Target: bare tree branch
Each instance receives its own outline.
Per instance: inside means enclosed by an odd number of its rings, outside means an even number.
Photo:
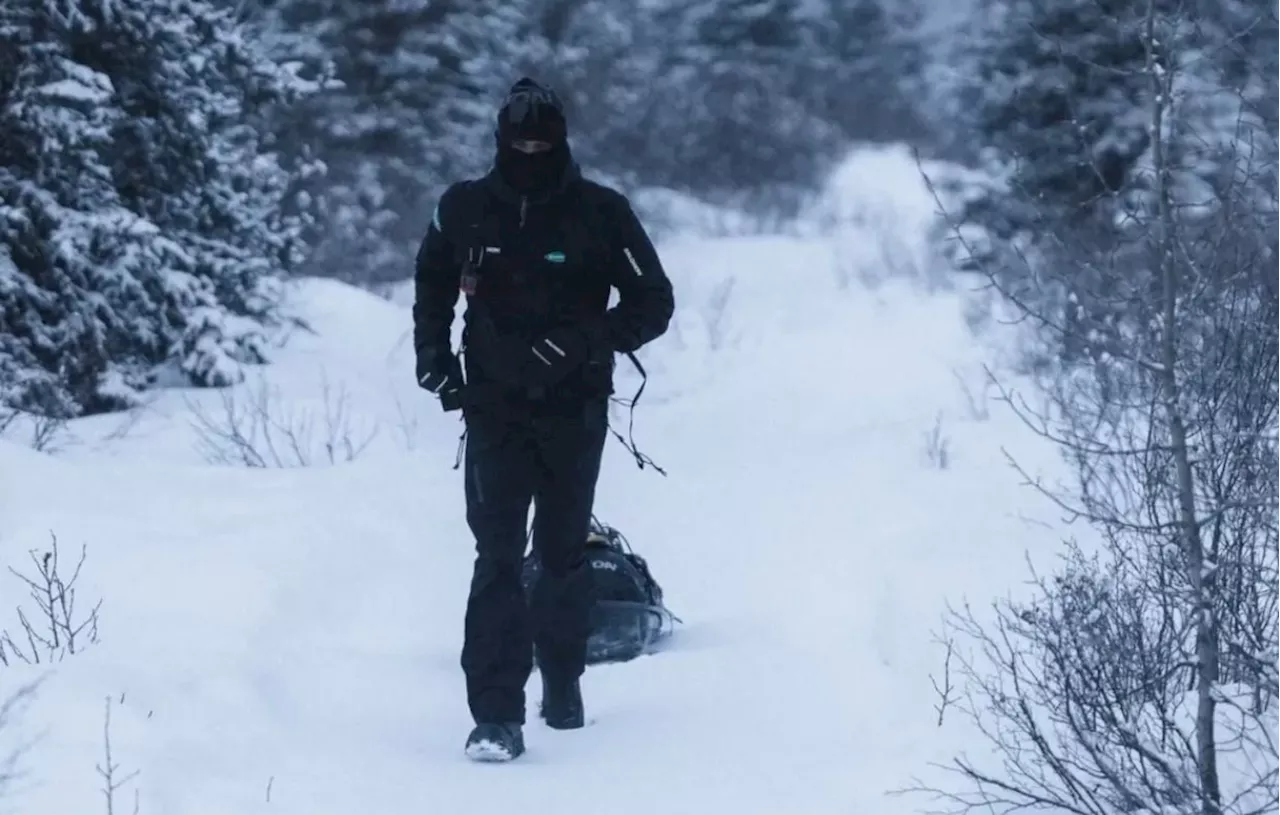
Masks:
[[[1091,234],[1052,219],[1027,198],[1018,201],[1041,231],[1036,242],[1011,241],[1000,254],[972,242],[972,232],[950,223],[970,262],[1014,313],[1030,348],[1021,371],[1037,385],[1044,404],[1036,405],[998,383],[999,401],[1060,450],[1074,477],[1070,484],[1047,484],[1008,458],[1027,483],[1097,535],[1097,543],[1067,542],[1063,561],[1051,577],[1036,576],[1031,600],[996,604],[988,621],[967,610],[949,617],[945,641],[976,645],[977,656],[955,660],[956,710],[975,724],[994,754],[988,761],[959,756],[947,766],[962,788],[923,782],[907,791],[930,794],[952,812],[1072,812],[1105,815],[1253,815],[1278,805],[1275,709],[1279,648],[1277,403],[1276,164],[1280,142],[1239,113],[1231,139],[1194,133],[1199,107],[1229,103],[1230,93],[1202,91],[1194,82],[1207,63],[1203,22],[1178,5],[1149,0],[1123,13],[1140,13],[1141,65],[1124,69],[1137,84],[1151,144],[1119,197],[1114,223]],[[1224,169],[1217,176],[1202,173],[1211,160]],[[1062,39],[1056,31],[1040,30],[1044,43]]]
[[[193,400],[187,399],[187,406],[193,418],[192,426],[197,435],[197,447],[206,461],[213,464],[263,468],[306,467],[355,461],[377,436],[377,425],[358,436],[349,409],[349,397],[344,389],[333,389],[325,375],[322,379],[320,415],[302,408],[290,409],[265,379],[241,388],[225,388],[218,394],[222,411],[214,417]],[[237,397],[237,390],[242,390],[247,399]]]
[[[15,663],[38,664],[57,662],[98,641],[100,599],[84,613],[76,606],[77,586],[87,555],[87,546],[82,546],[80,556],[69,575],[64,574],[60,557],[61,553],[56,535],[52,533],[48,550],[27,552],[33,568],[29,573],[10,567],[9,572],[26,587],[36,610],[34,620],[21,606],[16,609],[23,645],[19,644],[8,630],[0,630],[0,666],[9,666]]]
[[[21,760],[32,747],[32,743],[28,741],[18,742],[11,732],[21,711],[34,699],[41,681],[37,680],[19,686],[0,701],[0,733],[11,746],[6,748],[0,755],[0,798],[2,798],[9,786],[21,778],[19,767]]]

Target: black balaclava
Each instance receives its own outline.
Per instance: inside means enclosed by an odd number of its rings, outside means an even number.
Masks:
[[[497,151],[495,164],[504,181],[519,193],[527,195],[549,192],[560,182],[570,162],[570,153],[567,140],[567,126],[562,105],[554,91],[525,76],[512,86],[498,113],[495,135]],[[541,153],[527,154],[513,148],[510,143],[515,140],[536,140],[550,143],[553,149]]]

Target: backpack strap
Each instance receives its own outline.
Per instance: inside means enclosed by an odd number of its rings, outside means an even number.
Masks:
[[[457,208],[462,214],[462,218],[453,218],[446,224],[441,224],[437,216],[436,225],[447,237],[454,248],[455,261],[461,265],[465,274],[469,268],[477,270],[482,268],[486,255],[501,251],[483,232],[484,220],[479,216],[484,210],[484,198],[487,194],[476,178],[461,182],[457,193],[459,197]]]
[[[487,260],[501,253],[501,247],[489,229],[489,224],[483,216],[489,193],[485,189],[481,179],[469,179],[459,184],[457,210],[463,216],[453,218],[450,223],[442,226],[437,219],[437,227],[443,231],[447,228],[446,236],[453,247],[455,261],[460,267],[460,291],[469,297],[468,306],[482,320],[485,316],[483,308],[475,308],[478,304],[469,298],[476,293]],[[465,356],[470,325],[464,327],[459,355]]]
[[[647,384],[647,373],[634,352],[626,352],[626,356],[641,376],[641,382],[634,396],[630,400],[614,399],[620,403],[626,405],[628,409],[628,433],[626,439],[609,424],[609,430],[632,456],[641,470],[647,465],[663,476],[667,475],[666,471],[644,453],[639,450],[634,440],[634,429],[635,407],[644,391]]]
[[[576,217],[571,221],[584,227],[583,245],[589,245],[598,250],[601,257],[607,257],[615,247],[603,243],[600,236],[610,236],[612,231],[601,212],[585,193],[587,181],[583,180],[578,182],[578,189],[573,192]],[[616,398],[612,400],[628,408],[628,431],[625,439],[610,423],[609,430],[631,455],[642,471],[647,465],[663,476],[667,475],[666,471],[638,449],[634,439],[635,408],[647,385],[647,372],[633,351],[624,354],[640,376],[641,382],[636,392],[629,400]]]

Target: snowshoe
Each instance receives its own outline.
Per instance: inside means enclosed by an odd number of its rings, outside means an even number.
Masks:
[[[482,723],[475,727],[468,738],[465,747],[465,753],[470,759],[480,762],[504,762],[513,760],[523,754],[525,748],[521,725],[514,723]]]

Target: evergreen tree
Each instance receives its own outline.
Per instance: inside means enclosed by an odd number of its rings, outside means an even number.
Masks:
[[[658,21],[674,44],[650,82],[647,102],[631,120],[631,131],[660,144],[668,157],[662,168],[662,182],[710,193],[814,183],[843,141],[835,127],[816,113],[796,87],[814,73],[809,69],[817,58],[804,5],[797,0],[700,0],[696,2],[671,2],[658,11]]]
[[[997,182],[968,198],[958,221],[981,232],[967,231],[977,262],[996,275],[1003,288],[1061,328],[1063,358],[1071,360],[1083,349],[1097,349],[1135,329],[1122,305],[1153,293],[1157,282],[1145,257],[1147,231],[1156,211],[1151,101],[1163,98],[1160,139],[1162,177],[1182,228],[1197,229],[1229,210],[1275,221],[1275,118],[1262,101],[1276,80],[1259,54],[1267,52],[1250,39],[1255,32],[1273,30],[1274,12],[1264,12],[1251,0],[1203,3],[1200,8],[1158,0],[1149,19],[1146,7],[1112,0],[987,0],[981,16],[985,31],[972,45],[973,69],[963,92],[971,128]],[[1156,88],[1149,64],[1158,66],[1162,84]]]
[[[642,176],[650,181],[666,159],[666,148],[655,140],[640,118],[652,97],[665,39],[652,18],[630,0],[544,0],[533,8],[530,19],[535,28],[531,41],[541,50],[531,49],[525,58],[533,73],[553,85],[565,103],[570,120],[570,137],[577,160],[593,171],[636,184]]]
[[[260,56],[227,14],[200,0],[74,0],[18,0],[0,9],[0,13],[0,180],[0,401],[35,411],[67,417],[122,407],[158,379],[166,362],[183,382],[216,386],[237,381],[242,363],[265,360],[264,325],[275,317],[277,279],[297,262],[304,213],[290,199],[300,170],[282,165],[262,120],[269,107],[288,102],[303,88],[290,74]]]
[[[1011,163],[1009,182],[1017,195],[1035,203],[1035,213],[1025,211],[1034,229],[1046,223],[1079,225],[1099,214],[1109,199],[1125,187],[1134,164],[1148,146],[1147,122],[1142,110],[1147,88],[1140,71],[1146,56],[1140,35],[1142,9],[1122,0],[1007,0],[996,9],[989,3],[985,15],[992,25],[974,80],[983,92],[973,112],[983,142]]]
[[[995,169],[1007,188],[1000,202],[984,196],[974,214],[1004,239],[1067,229],[1099,239],[1113,232],[1112,225],[1132,203],[1133,194],[1151,186],[1144,168],[1151,143],[1146,105],[1154,92],[1143,70],[1148,56],[1144,40],[1145,7],[1117,0],[985,0],[978,17],[983,23],[969,50],[968,81],[957,88],[968,125],[980,146],[996,161]],[[1201,9],[1157,0],[1161,52],[1154,55],[1174,78],[1173,101],[1165,125],[1181,133],[1164,140],[1180,158],[1171,164],[1184,186],[1203,182],[1220,172],[1221,151],[1235,149],[1241,125],[1274,133],[1275,56],[1275,11],[1264,11],[1255,0],[1201,3]],[[1264,49],[1256,41],[1270,41]]]
[[[437,196],[452,179],[484,170],[491,155],[494,115],[503,90],[517,79],[521,54],[531,49],[523,30],[525,16],[522,4],[495,0],[424,0],[412,3],[387,0],[353,3],[338,0],[276,0],[261,7],[259,19],[278,58],[329,64],[334,81],[279,124],[300,143],[313,146],[327,173],[311,187],[327,214],[313,235],[308,271],[359,281],[400,280],[412,272],[412,260]]]
[[[815,57],[797,92],[811,99],[816,112],[853,140],[876,142],[923,139],[926,134],[921,105],[923,101],[925,56],[919,32],[926,10],[914,0],[886,5],[885,0],[823,0],[808,26],[812,32]]]
[[[448,36],[442,36],[434,49],[439,55],[440,69],[433,81],[439,100],[432,122],[437,131],[436,140],[441,147],[440,170],[448,180],[486,172],[494,158],[496,114],[509,87],[525,73],[535,73],[546,49],[533,24],[531,0],[459,0],[445,21]]]

